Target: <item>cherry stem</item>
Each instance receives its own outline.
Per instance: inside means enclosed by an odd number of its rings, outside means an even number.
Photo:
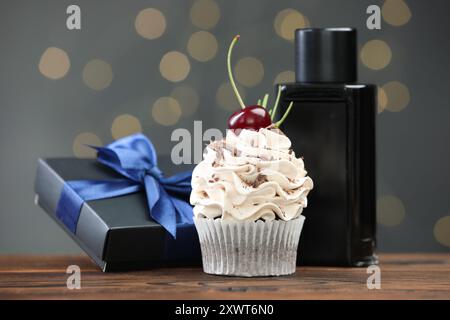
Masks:
[[[262,101],[262,107],[266,108],[267,106],[267,104],[269,96],[268,94],[265,94]]]
[[[234,80],[231,68],[231,57],[233,48],[235,44],[240,37],[239,35],[236,35],[233,39],[228,50],[227,59],[227,63],[228,73],[231,84],[232,87],[240,105],[242,109],[245,109],[245,105],[239,93]]]
[[[293,105],[293,102],[291,101],[286,111],[283,116],[279,121],[275,123],[275,126],[278,127],[284,122],[291,110]]]
[[[279,85],[278,87],[277,96],[275,101],[274,106],[271,113],[271,119],[273,122],[275,115],[276,111],[278,106],[281,94],[281,89]]]

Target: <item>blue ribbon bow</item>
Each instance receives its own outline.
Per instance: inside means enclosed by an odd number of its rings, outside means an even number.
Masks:
[[[193,224],[192,206],[183,200],[188,198],[191,191],[191,171],[183,172],[166,178],[157,166],[157,160],[155,148],[144,134],[135,134],[116,141],[104,147],[91,147],[97,150],[97,160],[121,174],[124,178],[109,180],[73,180],[65,182],[56,210],[56,215],[67,227],[70,231],[75,232],[83,202],[115,197],[137,192],[145,188],[150,216],[161,225],[176,239],[177,224]]]

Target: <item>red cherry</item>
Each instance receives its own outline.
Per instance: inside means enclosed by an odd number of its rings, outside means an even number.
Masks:
[[[252,129],[257,131],[261,128],[266,128],[272,124],[271,118],[269,114],[266,109],[261,106],[257,105],[252,105],[240,110],[233,113],[228,120],[228,125],[229,129]]]

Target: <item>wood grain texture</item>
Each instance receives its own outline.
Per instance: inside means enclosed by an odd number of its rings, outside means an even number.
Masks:
[[[85,256],[0,256],[0,299],[450,299],[450,254],[381,254],[380,258],[381,278],[381,290],[368,290],[366,284],[368,275],[365,268],[307,267],[298,267],[296,275],[281,277],[247,278],[224,277],[204,274],[200,268],[163,268],[137,272],[103,273]],[[69,290],[66,286],[66,267],[73,264],[81,267],[81,290]]]

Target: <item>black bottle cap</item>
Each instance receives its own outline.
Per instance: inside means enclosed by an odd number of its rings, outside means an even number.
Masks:
[[[306,28],[295,30],[295,56],[296,82],[322,83],[324,82],[347,83],[357,82],[357,34],[356,29],[352,28]]]

